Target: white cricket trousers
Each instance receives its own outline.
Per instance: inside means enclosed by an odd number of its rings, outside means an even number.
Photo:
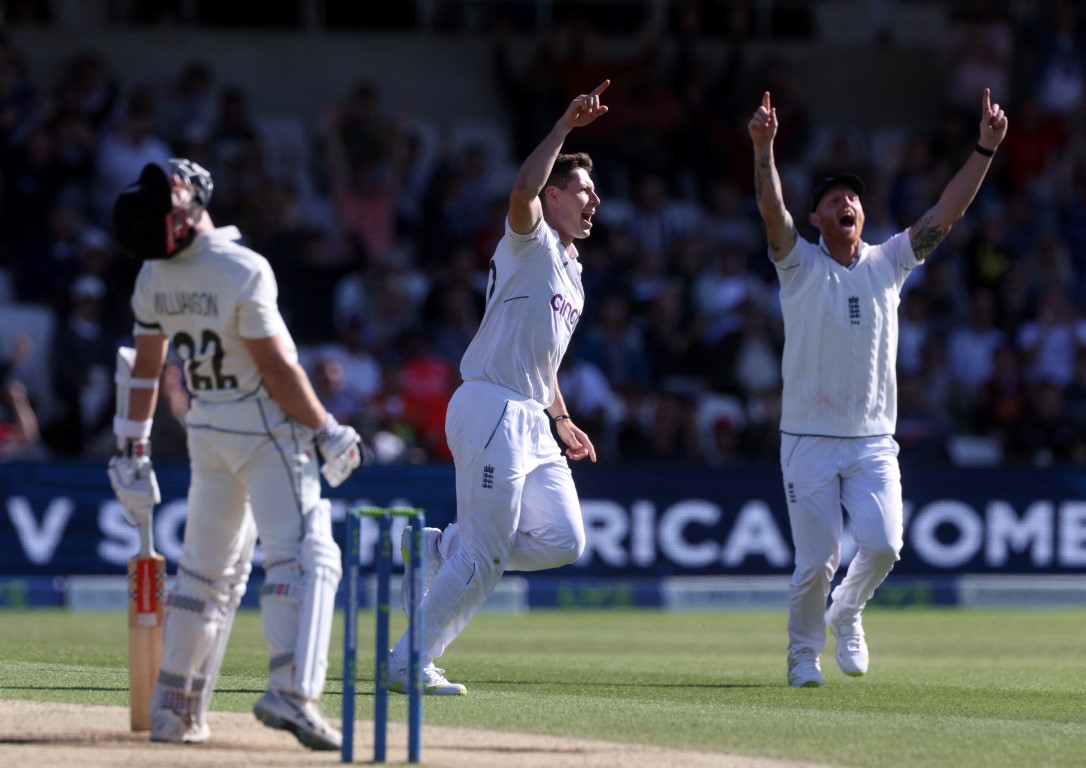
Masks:
[[[830,585],[840,563],[844,521],[841,507],[847,512],[858,548],[844,578],[832,593],[835,621],[843,626],[858,620],[864,607],[899,558],[903,542],[903,506],[897,442],[890,436],[835,438],[782,434],[781,463],[795,556],[795,569],[792,577],[788,628],[790,652],[809,649],[820,655],[827,635],[824,619]]]
[[[486,382],[470,381],[460,386],[451,398],[446,418],[446,435],[454,458],[459,544],[436,576],[422,604],[423,619],[421,649],[423,666],[443,654],[489,597],[505,570],[534,571],[558,567],[574,562],[584,550],[585,537],[580,505],[568,463],[551,432],[549,419],[541,405],[510,390]],[[398,642],[393,654],[397,662],[407,660],[406,636]]]
[[[216,601],[224,609],[239,567],[248,572],[254,521],[264,555],[265,585],[261,614],[270,657],[269,686],[315,699],[323,689],[335,589],[340,573],[340,554],[332,536],[329,507],[323,504],[312,430],[288,418],[272,399],[254,399],[228,404],[194,404],[188,415],[188,440],[192,474],[188,497],[188,510],[177,590],[186,585],[177,598],[190,608],[167,615],[163,669],[184,675],[200,664],[218,627],[209,608],[199,609],[198,601]]]
[[[235,562],[240,551],[238,539],[249,500],[266,562],[299,559],[304,530],[304,514],[318,505],[321,491],[312,430],[286,417],[274,400],[257,398],[234,404],[195,404],[188,416],[188,435],[192,475],[188,498],[188,515],[182,561],[201,573],[217,573],[223,566]],[[327,539],[332,539],[329,521]]]

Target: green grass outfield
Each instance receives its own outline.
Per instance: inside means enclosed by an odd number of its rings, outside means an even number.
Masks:
[[[513,616],[480,614],[441,662],[450,678],[468,685],[469,697],[426,700],[427,723],[648,744],[790,759],[861,768],[897,767],[1018,768],[1086,765],[1086,618],[1082,611],[875,609],[865,616],[872,661],[869,676],[855,680],[841,675],[832,658],[832,637],[823,666],[827,684],[821,689],[789,689],[785,683],[785,616],[778,612],[671,613],[648,611],[581,612],[545,611]],[[0,610],[0,698],[126,705],[126,619],[123,614]],[[247,711],[264,687],[266,663],[257,611],[245,611],[238,617],[213,709]],[[371,717],[373,618],[367,613],[360,626],[359,719]],[[337,615],[324,708],[329,716],[339,716],[343,624]],[[390,717],[404,718],[405,697],[393,696]],[[395,617],[392,631],[403,630],[402,616]]]

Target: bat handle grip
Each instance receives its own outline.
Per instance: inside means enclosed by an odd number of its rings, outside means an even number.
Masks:
[[[154,545],[153,522],[151,518],[147,517],[141,521],[139,525],[140,541],[140,551],[141,555],[148,556],[155,554]]]

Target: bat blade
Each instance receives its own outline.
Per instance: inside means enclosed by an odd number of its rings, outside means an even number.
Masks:
[[[128,586],[130,717],[131,731],[142,731],[151,729],[150,701],[161,662],[162,653],[166,568],[166,559],[153,551],[148,554],[139,554],[128,561]]]

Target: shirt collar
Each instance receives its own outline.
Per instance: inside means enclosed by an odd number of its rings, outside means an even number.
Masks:
[[[195,252],[203,249],[205,245],[215,240],[232,241],[238,241],[242,237],[239,229],[233,225],[218,227],[208,232],[201,233],[180,253]]]
[[[234,241],[241,240],[241,235],[240,231],[235,225],[227,225],[229,226],[218,227],[202,236],[211,239],[220,239]]]
[[[851,270],[856,266],[867,246],[865,242],[861,241],[855,257],[845,268]],[[835,261],[829,251],[824,241],[824,237],[820,235],[819,242],[819,247],[823,254]]]

